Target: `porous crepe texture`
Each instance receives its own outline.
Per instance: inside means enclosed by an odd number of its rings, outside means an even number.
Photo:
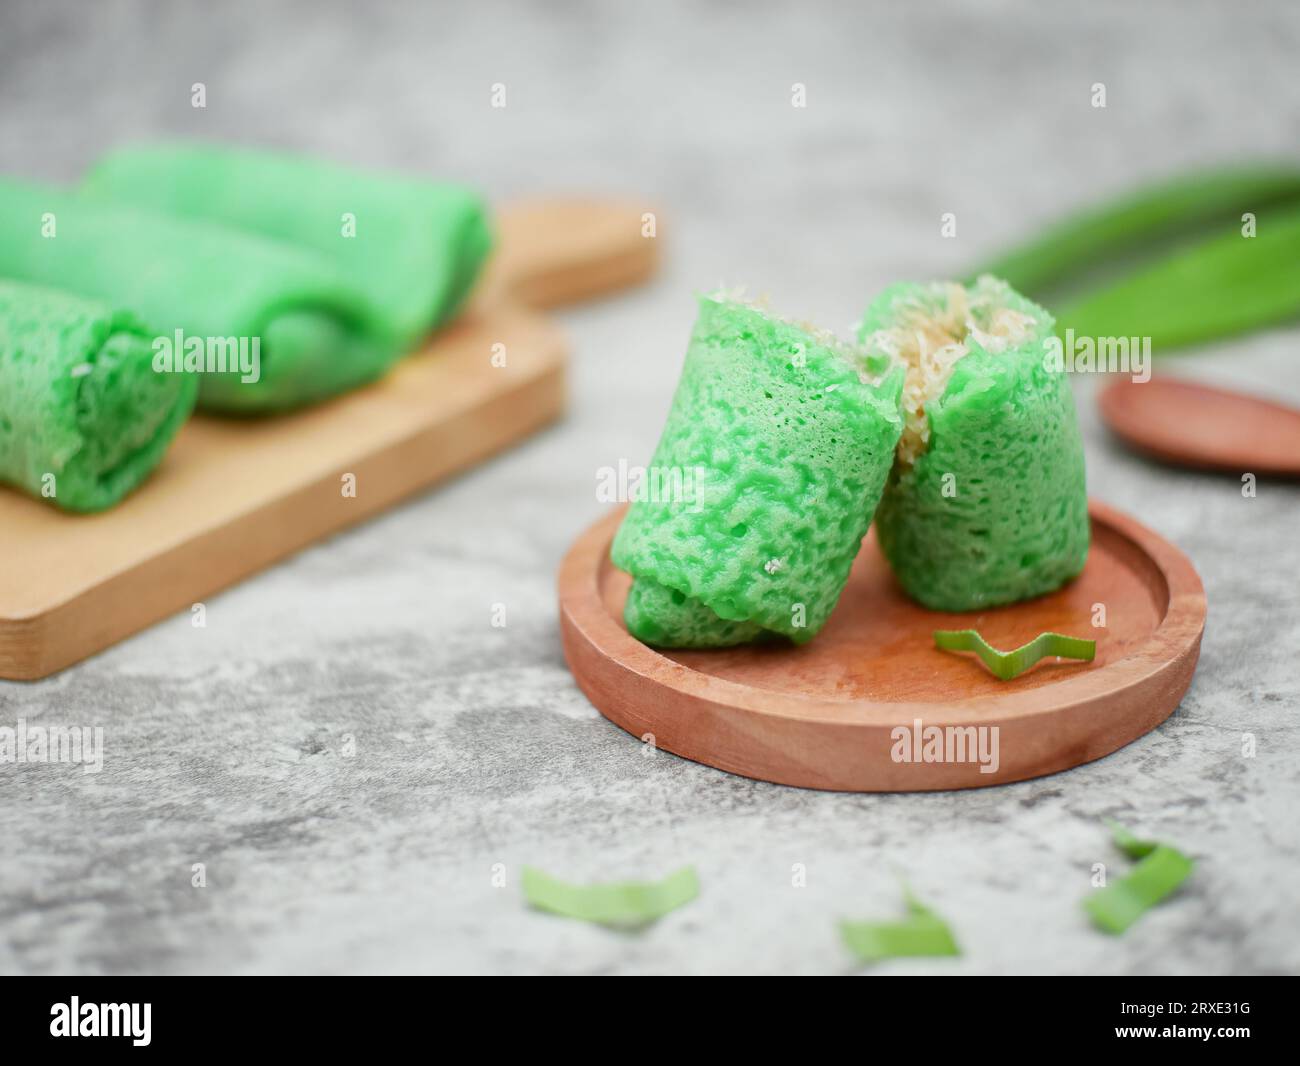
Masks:
[[[63,190],[0,178],[0,275],[63,290],[130,310],[165,336],[180,328],[187,337],[260,338],[260,381],[243,382],[239,373],[203,374],[200,384],[200,407],[231,413],[271,413],[317,402],[378,378],[403,352],[368,299],[319,253],[212,223],[88,199]]]
[[[0,479],[70,511],[96,511],[112,506],[144,480],[157,465],[193,406],[198,382],[193,375],[153,372],[152,332],[126,311],[58,291],[0,280]]]
[[[891,474],[875,517],[878,543],[907,594],[931,610],[966,611],[1012,603],[1052,591],[1083,570],[1090,539],[1083,448],[1068,376],[1045,359],[1055,324],[1050,314],[1003,285],[1003,304],[1034,319],[1031,338],[995,353],[983,347],[978,336],[968,337],[969,353],[957,361],[939,400],[926,406],[931,439],[913,465],[900,462]],[[922,285],[894,285],[869,306],[860,331],[861,338],[898,324],[905,309],[925,300]]]
[[[650,469],[692,471],[690,499],[639,499],[632,504],[612,546],[612,561],[639,581],[647,579],[685,598],[669,614],[651,616],[647,608],[664,603],[659,589],[634,589],[625,617],[633,634],[660,645],[709,646],[710,640],[731,643],[762,628],[805,643],[821,629],[838,600],[884,485],[901,429],[901,370],[877,386],[862,382],[856,366],[831,341],[739,301],[703,296],[682,374]],[[700,606],[725,623],[748,623],[751,628],[712,627]]]
[[[733,621],[721,618],[697,599],[645,577],[634,580],[630,588],[624,611],[624,619],[630,633],[643,642],[654,646],[680,648],[713,648],[728,647],[751,642],[768,633],[760,624],[747,621]]]
[[[173,144],[127,147],[108,154],[89,173],[81,187],[87,195],[221,223],[322,253],[370,300],[401,347],[408,347],[458,311],[477,277],[492,243],[484,203],[467,187],[362,170],[314,158],[219,146]]]

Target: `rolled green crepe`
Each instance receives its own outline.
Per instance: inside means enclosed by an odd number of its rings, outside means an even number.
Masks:
[[[635,578],[624,614],[630,633],[648,643],[673,647],[719,647],[777,633],[805,643],[822,628],[838,600],[886,480],[902,426],[899,401],[904,375],[897,367],[875,382],[852,351],[821,331],[786,321],[725,293],[701,298],[700,310],[672,406],[654,457],[612,546],[612,561]]]
[[[215,224],[86,199],[62,190],[0,178],[0,275],[66,290],[131,310],[160,332],[160,343],[173,346],[175,361],[202,373],[199,402],[202,407],[226,412],[255,413],[282,411],[322,400],[379,377],[403,352],[363,294],[319,254]]]
[[[128,312],[62,292],[0,279],[0,479],[70,511],[97,511],[113,505],[138,485],[155,468],[194,404],[198,379],[187,373],[154,373],[152,333]]]
[[[88,195],[210,220],[313,249],[328,256],[356,287],[368,295],[400,345],[408,348],[455,313],[468,294],[492,244],[482,200],[468,188],[359,170],[316,159],[232,148],[190,145],[125,148],[109,154],[94,167],[82,186]]]
[[[773,634],[755,622],[723,619],[697,599],[642,576],[631,583],[624,611],[624,618],[630,632],[645,643],[661,647],[694,648],[727,647],[755,641]]]
[[[907,366],[903,400],[905,423],[896,463],[875,518],[881,548],[905,590],[925,607],[949,611],[973,610],[1022,600],[1054,590],[1083,570],[1090,539],[1083,451],[1070,384],[1061,364],[1050,359],[1054,320],[1047,311],[1014,292],[1006,283],[985,275],[968,289],[954,283],[902,284],[889,287],[868,307],[859,336],[870,358],[888,357]]]

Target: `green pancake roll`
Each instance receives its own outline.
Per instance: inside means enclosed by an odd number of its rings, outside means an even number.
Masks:
[[[126,148],[110,153],[93,168],[82,185],[87,195],[213,221],[314,250],[328,257],[372,302],[401,346],[408,348],[456,313],[471,289],[493,243],[482,198],[466,187],[367,171],[307,157],[217,146],[158,145]]]
[[[728,647],[751,642],[775,635],[759,624],[748,621],[734,621],[722,618],[698,600],[649,578],[637,578],[631,585],[624,611],[625,623],[632,634],[645,643],[660,647],[689,648],[711,648]]]
[[[996,279],[986,275],[968,288],[954,283],[900,284],[886,289],[867,309],[858,337],[872,358],[888,358],[907,368],[903,399],[905,426],[897,448],[898,457],[875,518],[879,544],[902,586],[917,602],[935,610],[966,611],[1008,604],[1051,592],[1080,573],[1086,560],[1090,536],[1083,449],[1069,380],[1059,360],[1052,360],[1053,316]]]
[[[239,414],[276,413],[317,402],[379,378],[403,352],[366,297],[320,254],[212,223],[90,200],[63,190],[0,178],[0,275],[60,289],[133,311],[171,344],[181,332],[174,365],[203,370],[198,403],[206,409]]]
[[[888,368],[883,380],[871,374],[854,349],[822,331],[776,317],[758,306],[723,292],[699,299],[699,313],[667,421],[647,474],[650,490],[638,492],[612,544],[612,561],[635,578],[624,613],[629,632],[644,642],[665,647],[722,647],[780,634],[802,644],[821,630],[836,605],[887,478],[902,425],[899,404],[904,375],[900,368]]]
[[[198,380],[192,375],[154,372],[153,333],[125,310],[63,292],[0,279],[0,480],[72,512],[92,512],[111,507],[139,485],[154,470],[194,406]]]

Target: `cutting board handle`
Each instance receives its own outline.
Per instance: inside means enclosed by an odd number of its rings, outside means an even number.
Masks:
[[[509,203],[496,210],[495,221],[498,247],[482,284],[481,300],[509,298],[537,308],[554,307],[609,293],[645,281],[655,270],[658,259],[657,218],[645,204],[582,200],[531,200]]]

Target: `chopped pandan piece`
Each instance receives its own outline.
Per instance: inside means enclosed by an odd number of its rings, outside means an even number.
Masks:
[[[729,293],[704,297],[669,415],[649,471],[662,484],[690,485],[688,493],[645,493],[632,504],[611,548],[613,562],[637,579],[626,613],[630,630],[648,642],[668,646],[719,646],[757,637],[764,630],[806,643],[822,628],[838,600],[885,483],[902,427],[899,405],[904,372],[890,366],[882,381],[873,380],[859,352],[824,332],[779,318]]]
[[[907,593],[928,608],[951,611],[974,610],[1023,600],[1054,590],[1083,570],[1090,539],[1083,452],[1070,385],[1064,369],[1050,358],[1054,321],[1050,313],[1017,294],[1005,283],[986,275],[969,288],[953,283],[903,284],[890,287],[869,306],[859,336],[868,354],[885,355],[907,366],[903,400],[905,423],[896,464],[875,517],[881,549]]]

